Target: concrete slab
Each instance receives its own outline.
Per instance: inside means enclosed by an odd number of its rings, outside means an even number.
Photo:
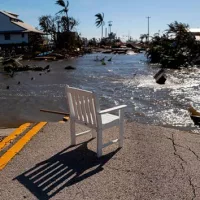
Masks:
[[[147,200],[152,199],[156,200],[160,199],[165,200],[200,199],[200,136],[186,132],[154,126],[145,125],[136,123],[126,123],[125,128],[125,137],[123,149],[117,149],[117,145],[110,146],[104,150],[104,155],[99,160],[96,156],[96,140],[91,140],[89,135],[78,139],[78,144],[74,147],[69,147],[70,143],[70,139],[69,122],[64,124],[50,123],[42,130],[32,140],[3,171],[0,172],[0,195],[1,199],[12,199],[16,200],[25,199],[75,199],[108,200],[106,199]],[[104,132],[104,141],[114,138],[118,132],[118,128],[113,128]],[[86,129],[79,125],[76,131],[83,131]]]

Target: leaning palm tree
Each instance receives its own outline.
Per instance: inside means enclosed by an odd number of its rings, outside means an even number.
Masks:
[[[68,9],[69,5],[69,1],[67,0],[66,1],[66,2],[63,0],[56,0],[56,4],[62,7],[62,9],[56,14],[63,14],[63,12],[68,20],[68,15],[69,7]],[[67,22],[67,30],[69,33],[69,22]]]
[[[99,13],[95,15],[96,19],[96,22],[95,23],[98,28],[101,27],[102,27],[102,34],[101,38],[103,38],[103,26],[105,25],[104,18],[104,13],[100,14],[102,13]]]

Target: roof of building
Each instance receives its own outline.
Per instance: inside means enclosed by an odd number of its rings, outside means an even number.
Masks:
[[[4,11],[0,11],[0,13],[1,13],[13,19],[18,19],[19,20],[17,17],[19,15],[14,14],[10,12]],[[21,21],[22,20],[20,20],[20,21]]]
[[[0,13],[1,13],[9,17],[10,19],[11,17],[11,23],[15,24],[15,25],[19,26],[24,29],[26,29],[22,32],[31,32],[43,34],[45,33],[41,31],[36,29],[32,26],[28,24],[23,22],[22,20],[18,19],[18,15],[7,11],[0,11]]]
[[[11,22],[25,29],[23,32],[33,32],[43,34],[45,33],[41,31],[36,29],[32,26],[23,22],[17,21],[13,21]]]
[[[3,11],[9,14],[15,16],[13,17],[18,17],[19,15],[18,14],[7,11]]]

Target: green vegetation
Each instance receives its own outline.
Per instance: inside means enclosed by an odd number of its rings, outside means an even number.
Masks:
[[[68,15],[69,7],[69,2],[67,1],[61,0],[57,0],[55,5],[59,5],[62,9],[57,12],[54,16],[50,15],[45,15],[40,17],[39,19],[39,23],[41,30],[47,34],[50,38],[56,48],[60,48],[75,49],[81,45],[79,44],[82,44],[80,36],[75,32],[75,28],[79,25],[79,23],[75,18]]]
[[[158,63],[162,65],[162,67],[167,68],[176,68],[192,66],[195,64],[197,60],[200,56],[200,44],[196,39],[194,35],[189,31],[189,26],[185,24],[176,22],[175,20],[175,22],[168,25],[169,27],[161,37],[157,34],[154,35],[149,43],[148,47],[149,47],[146,52],[146,54],[148,58],[151,63]]]

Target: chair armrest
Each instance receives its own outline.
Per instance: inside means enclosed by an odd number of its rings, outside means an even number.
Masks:
[[[116,110],[125,109],[123,108],[127,107],[127,105],[122,105],[118,106],[111,108],[103,110],[97,113],[99,114],[103,114],[111,112]]]

